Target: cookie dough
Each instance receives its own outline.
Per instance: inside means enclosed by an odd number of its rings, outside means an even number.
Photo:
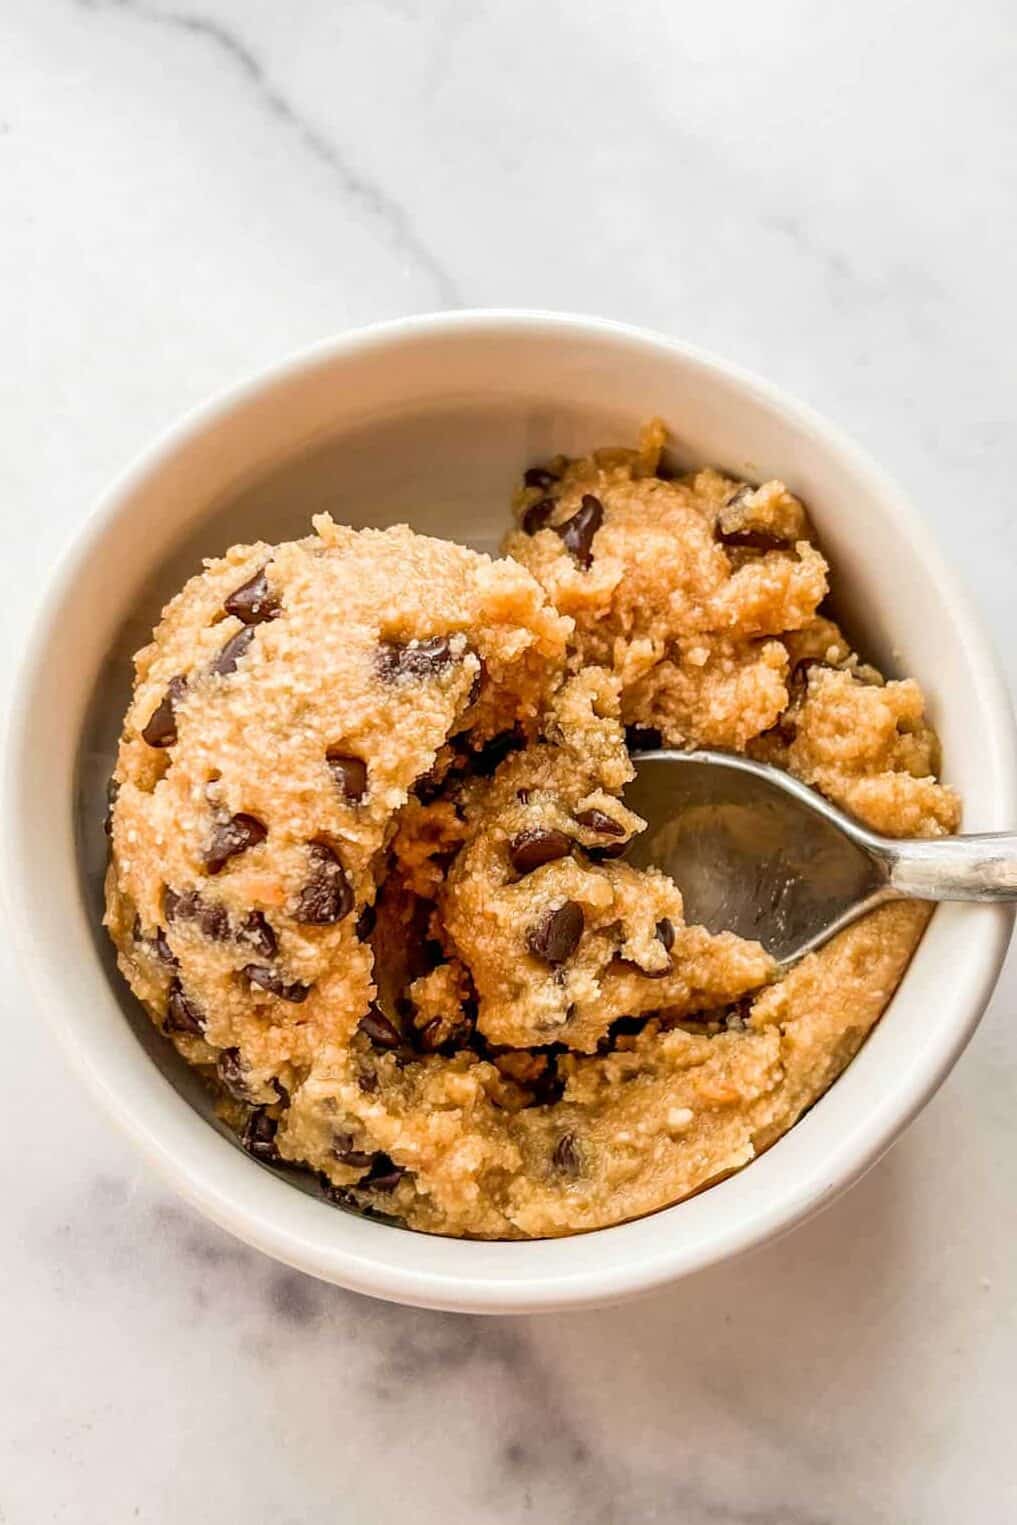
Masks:
[[[850,1060],[889,999],[921,934],[927,913],[914,904],[884,907],[779,980],[761,946],[685,924],[680,891],[663,873],[629,867],[623,853],[643,824],[623,803],[631,746],[656,741],[737,748],[789,769],[882,832],[927,836],[956,828],[958,801],[936,779],[936,744],[915,683],[882,681],[819,611],[829,576],[803,506],[778,482],[752,488],[709,470],[672,480],[660,468],[663,429],[651,425],[637,448],[528,469],[501,561],[399,528],[354,532],[320,516],[304,541],[234,547],[186,584],[141,653],[114,776],[106,918],[123,974],[160,1028],[216,1086],[222,1111],[255,1158],[309,1167],[334,1199],[434,1233],[499,1238],[558,1235],[618,1222],[673,1202],[745,1164],[795,1122]]]

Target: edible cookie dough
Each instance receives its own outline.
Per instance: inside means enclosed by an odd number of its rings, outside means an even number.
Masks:
[[[501,561],[400,528],[354,532],[321,516],[303,541],[234,547],[186,584],[141,652],[112,784],[106,918],[123,974],[158,1026],[216,1087],[221,1112],[256,1158],[314,1170],[331,1198],[439,1234],[507,1238],[558,1235],[618,1222],[673,1202],[745,1164],[795,1122],[847,1064],[892,995],[926,923],[923,908],[900,903],[874,913],[780,979],[760,945],[685,924],[680,891],[663,873],[629,867],[624,850],[643,824],[623,803],[632,747],[656,742],[735,748],[789,769],[883,833],[932,836],[957,827],[958,801],[936,778],[936,741],[914,682],[885,682],[820,611],[829,575],[803,507],[779,482],[753,488],[708,470],[673,479],[660,469],[663,429],[651,425],[636,450],[608,450],[527,470]]]

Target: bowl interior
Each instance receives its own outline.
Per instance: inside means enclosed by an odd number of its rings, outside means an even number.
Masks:
[[[924,683],[943,739],[947,776],[964,794],[967,829],[1000,829],[1014,821],[1013,754],[1006,703],[974,620],[913,513],[863,457],[819,422],[752,380],[675,346],[612,327],[576,320],[491,316],[403,324],[335,343],[246,389],[181,426],[114,490],[59,579],[30,653],[11,751],[22,925],[37,990],[108,1103],[183,1190],[220,1222],[292,1264],[362,1289],[430,1305],[471,1308],[559,1306],[614,1297],[711,1261],[794,1222],[867,1166],[934,1088],[970,1034],[997,971],[1011,921],[1002,908],[943,907],[886,1016],[847,1073],[798,1126],[744,1173],[650,1219],[566,1241],[487,1246],[402,1233],[326,1206],[296,1171],[289,1182],[250,1161],[212,1122],[204,1090],[129,998],[101,927],[104,791],[131,682],[131,654],[147,639],[163,603],[201,563],[235,541],[297,537],[320,510],[358,526],[400,522],[494,552],[507,523],[509,494],[522,466],[555,454],[632,441],[641,423],[658,413],[671,428],[677,462],[715,464],[754,480],[779,475],[808,502],[833,565],[838,610],[868,657]]]

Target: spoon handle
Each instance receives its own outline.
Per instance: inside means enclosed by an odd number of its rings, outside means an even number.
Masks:
[[[1017,834],[1004,833],[950,837],[931,840],[881,840],[877,852],[887,871],[891,888],[902,896],[935,901],[975,901],[988,902],[1017,900]]]

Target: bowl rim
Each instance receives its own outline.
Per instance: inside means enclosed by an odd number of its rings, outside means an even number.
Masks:
[[[117,1093],[89,1041],[75,1023],[70,993],[35,936],[17,886],[32,878],[31,839],[18,804],[31,771],[29,710],[32,694],[44,671],[49,631],[78,574],[131,495],[185,444],[258,397],[320,365],[377,349],[462,333],[498,335],[534,332],[618,343],[681,359],[763,404],[770,411],[819,438],[826,455],[847,459],[870,495],[903,519],[927,578],[947,600],[965,629],[966,654],[979,679],[978,704],[1000,789],[993,811],[1005,825],[1017,819],[1017,743],[1008,689],[979,612],[947,562],[930,527],[895,481],[838,427],[764,378],[678,339],[615,320],[528,308],[479,308],[407,316],[344,331],[306,346],[192,407],[140,452],[99,496],[54,566],[31,619],[8,704],[3,775],[5,812],[3,893],[23,976],[58,1040],[96,1097],[171,1185],[217,1224],[284,1263],[362,1292],[420,1306],[476,1312],[525,1312],[614,1303],[772,1241],[835,1199],[873,1165],[933,1095],[967,1044],[990,997],[1009,942],[1014,913],[1010,907],[972,922],[970,939],[978,944],[979,970],[952,999],[957,1015],[937,1053],[884,1098],[880,1108],[842,1136],[837,1147],[761,1207],[718,1229],[705,1244],[692,1247],[664,1236],[652,1257],[519,1280],[386,1264],[286,1225],[283,1198],[303,1195],[243,1157],[209,1127],[199,1145],[174,1126],[164,1108],[157,1125],[141,1100]],[[607,1227],[578,1237],[589,1244],[616,1231]],[[513,1254],[526,1253],[529,1241],[512,1243]],[[248,1178],[234,1176],[233,1156]],[[172,1089],[153,1065],[152,1077]]]

